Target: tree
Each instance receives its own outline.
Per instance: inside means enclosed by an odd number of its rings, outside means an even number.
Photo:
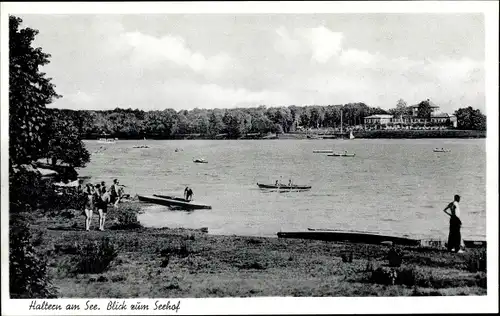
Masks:
[[[486,116],[478,109],[474,109],[470,106],[466,108],[461,108],[456,111],[455,115],[457,118],[457,127],[461,129],[476,130],[482,130],[482,131],[486,130]]]
[[[430,120],[431,116],[431,107],[429,99],[424,101],[421,101],[418,105],[418,117],[423,119]]]
[[[402,100],[404,99],[399,99],[396,105],[395,112],[394,110],[394,115],[398,117],[401,117],[408,114],[408,109],[406,101]]]
[[[65,163],[72,167],[84,167],[90,160],[90,155],[85,146],[79,137],[79,129],[74,125],[74,121],[66,119],[61,113],[54,112],[48,120],[49,122],[49,134],[50,138],[48,142],[47,155],[52,161],[52,165],[56,165],[58,161]]]
[[[50,55],[42,52],[42,48],[33,48],[32,43],[39,31],[29,28],[20,29],[21,19],[13,16],[9,16],[9,105],[9,123],[10,129],[9,136],[9,158],[11,166],[31,162],[44,156],[44,151],[47,147],[48,135],[46,112],[46,105],[51,103],[56,98],[60,97],[55,91],[51,79],[46,77],[46,73],[40,72],[39,67],[48,64]]]

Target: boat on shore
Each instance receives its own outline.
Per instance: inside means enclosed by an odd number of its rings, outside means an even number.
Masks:
[[[301,185],[290,185],[292,186],[286,185],[279,185],[271,184],[273,185],[267,184],[261,184],[257,183],[258,187],[262,189],[270,189],[289,190],[307,190],[311,189],[311,186]]]
[[[173,198],[165,198],[157,196],[146,196],[138,195],[139,201],[151,203],[156,204],[183,209],[193,210],[194,209],[212,209],[212,207],[208,205],[198,204],[187,201],[185,199],[179,198],[171,199]]]
[[[355,157],[355,155],[353,152],[352,154],[346,153],[331,153],[333,154],[329,154],[326,156],[341,157]]]
[[[390,236],[384,236],[375,232],[371,232],[352,230],[319,229],[308,228],[308,232],[287,233],[286,237],[282,235],[282,238],[292,238],[315,239],[337,241],[344,241],[368,243],[378,243],[391,242],[394,244],[410,245],[424,247],[440,249],[445,249],[446,240],[436,239],[415,239],[409,238],[404,235],[400,237]],[[463,242],[465,248],[486,248],[486,240],[470,240],[464,239]],[[296,237],[290,237],[289,233],[298,236]],[[315,233],[320,233],[322,232],[328,235],[314,234]],[[369,241],[373,238],[373,242]],[[311,233],[308,236],[307,233]]]
[[[383,235],[374,233],[368,233],[347,231],[321,230],[316,231],[288,232],[278,232],[277,235],[280,238],[308,239],[328,241],[374,244],[383,244],[387,243],[400,245],[413,246],[419,246],[421,240],[404,237]]]

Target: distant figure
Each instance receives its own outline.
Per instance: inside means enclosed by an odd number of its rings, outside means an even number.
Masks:
[[[292,185],[292,181],[290,178],[289,181],[288,186],[291,187]]]
[[[277,180],[276,179],[275,186],[278,186],[279,185],[279,181]]]
[[[442,211],[446,213],[446,214],[450,216],[450,224],[448,242],[447,247],[449,251],[453,251],[457,254],[460,250],[461,242],[461,227],[462,223],[460,219],[460,211],[459,206],[460,198],[459,194],[454,196],[454,201],[448,204],[446,208]],[[448,209],[450,209],[450,213],[447,212]]]
[[[345,149],[344,154],[347,155],[347,150],[346,151]]]
[[[85,223],[85,227],[86,231],[90,230],[91,221],[95,206],[94,201],[94,197],[96,193],[94,188],[92,184],[87,184],[85,189],[86,199],[84,208],[84,212],[86,217]]]
[[[184,191],[184,195],[186,200],[189,201],[191,201],[194,193],[193,192],[191,189],[192,188],[186,187]]]
[[[101,191],[102,193],[106,191],[106,188],[105,181],[102,181],[101,184]]]

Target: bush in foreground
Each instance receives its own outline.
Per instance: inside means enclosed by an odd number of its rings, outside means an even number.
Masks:
[[[17,220],[11,221],[11,225],[9,235],[9,268],[10,294],[12,298],[57,298],[57,289],[53,286],[47,273],[47,261],[37,253],[31,242],[31,233],[29,227],[21,218]]]
[[[101,273],[107,271],[112,261],[118,256],[118,251],[115,245],[107,238],[104,238],[100,241],[93,241],[79,247],[77,254],[77,258],[76,271],[74,272],[81,273]]]
[[[137,216],[141,211],[140,207],[136,205],[129,203],[125,203],[123,204],[119,204],[117,208],[111,209],[110,214],[111,212],[112,220],[116,223],[111,227],[114,229],[130,229],[141,228],[142,224],[138,220]]]

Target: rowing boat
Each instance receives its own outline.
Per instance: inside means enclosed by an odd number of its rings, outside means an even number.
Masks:
[[[313,153],[333,153],[333,150],[313,150]]]
[[[435,149],[432,151],[437,152],[451,152],[451,150],[444,149],[440,150],[442,149]]]
[[[273,189],[292,190],[306,190],[311,189],[311,186],[292,185],[291,186],[285,185],[273,185],[261,184],[257,183],[258,187],[262,189]]]
[[[316,231],[294,232],[278,232],[277,235],[280,238],[312,239],[317,240],[347,242],[371,244],[382,244],[389,243],[401,245],[414,246],[420,245],[420,240],[404,237],[380,235],[381,234],[344,231],[335,231]]]
[[[138,195],[138,197],[139,201],[152,203],[167,206],[172,206],[177,208],[186,209],[211,209],[212,207],[208,205],[198,204],[197,204],[190,202],[182,201],[181,198],[173,199],[164,198],[156,196],[144,196]]]
[[[203,159],[196,159],[192,161],[195,163],[207,163],[209,162]]]
[[[335,153],[332,153],[334,154],[330,154],[327,156],[343,157],[353,157],[356,155],[354,154]]]

